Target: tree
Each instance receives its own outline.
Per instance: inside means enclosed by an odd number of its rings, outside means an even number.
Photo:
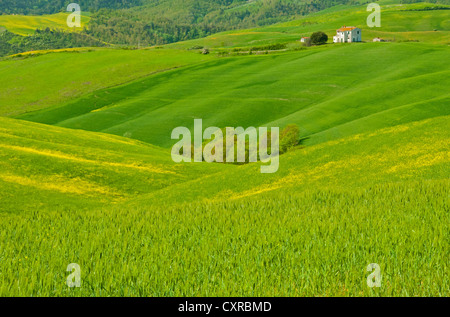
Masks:
[[[311,36],[311,43],[314,45],[321,45],[327,43],[328,39],[328,35],[321,31],[319,31],[314,33]]]
[[[289,124],[281,131],[280,136],[280,153],[285,153],[299,144],[300,133],[299,128],[296,124]]]

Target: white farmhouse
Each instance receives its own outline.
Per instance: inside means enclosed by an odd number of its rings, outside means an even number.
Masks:
[[[337,35],[333,37],[333,42],[336,43],[342,43],[361,42],[362,40],[362,33],[360,28],[354,27],[348,27],[344,26],[337,30]]]

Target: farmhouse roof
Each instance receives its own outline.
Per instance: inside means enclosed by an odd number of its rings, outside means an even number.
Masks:
[[[337,32],[351,31],[357,28],[352,26],[350,27],[342,26],[344,27],[342,27],[336,31],[339,31]]]

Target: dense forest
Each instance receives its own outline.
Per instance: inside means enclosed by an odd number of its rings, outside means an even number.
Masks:
[[[164,44],[207,36],[222,31],[247,28],[266,25],[289,20],[339,4],[350,4],[357,3],[353,0],[312,0],[308,1],[302,0],[258,0],[251,1],[239,0],[161,0],[159,1],[147,1],[147,5],[143,7],[137,7],[126,10],[101,9],[91,15],[91,20],[87,34],[113,44],[140,45],[147,45]]]

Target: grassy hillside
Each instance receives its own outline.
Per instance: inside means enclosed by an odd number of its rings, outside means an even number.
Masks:
[[[36,29],[43,29],[47,28],[56,29],[63,29],[69,31],[80,31],[88,24],[90,19],[88,15],[82,13],[81,20],[81,28],[69,28],[67,25],[67,18],[70,13],[58,13],[51,15],[34,16],[22,15],[0,15],[0,27],[4,27],[9,31],[23,36],[30,35],[34,33]]]
[[[310,137],[306,143],[311,144],[360,132],[441,115],[449,114],[449,107],[443,106],[449,102],[450,68],[446,61],[450,52],[448,47],[412,43],[370,43],[320,48],[286,54],[224,58],[189,67],[154,75],[126,85],[99,91],[63,106],[22,115],[23,119],[67,127],[122,135],[126,133],[139,140],[166,147],[171,145],[170,134],[173,128],[179,126],[192,127],[194,118],[203,118],[205,126],[262,126],[267,125],[284,126],[290,123],[299,124],[302,137]]]
[[[366,6],[339,6],[296,21],[253,30],[224,33],[212,37],[158,48],[135,50],[85,48],[55,52],[37,52],[0,60],[0,117],[0,134],[0,296],[449,296],[449,246],[450,91],[450,58],[448,9],[424,10],[433,4],[395,5],[398,1],[382,1],[382,29],[365,29]],[[279,170],[273,174],[260,174],[260,162],[244,165],[193,163],[175,164],[170,157],[171,131],[178,126],[192,127],[195,118],[202,118],[204,126],[284,126],[297,123],[303,143],[280,157]],[[332,33],[343,24],[362,26],[364,40],[379,36],[398,40],[386,43],[356,43],[300,48],[299,37],[321,29]],[[68,263],[81,264],[82,288],[69,289],[66,284]],[[366,266],[375,262],[381,266],[382,288],[368,288]],[[286,51],[254,55],[244,53],[249,47],[287,42]],[[197,45],[213,48],[210,55],[199,54],[200,49],[186,50]],[[398,39],[421,41],[399,43]],[[233,47],[244,49],[238,54]]]
[[[58,105],[99,89],[112,86],[136,79],[150,74],[208,60],[212,58],[198,53],[175,50],[143,50],[135,51],[116,49],[95,49],[90,50],[72,50],[30,58],[17,58],[0,61],[0,84],[2,91],[0,95],[0,115],[8,116]]]
[[[448,180],[448,169],[450,165],[449,146],[450,136],[447,127],[450,116],[444,116],[377,130],[302,148],[280,156],[280,167],[277,173],[266,175],[259,173],[259,164],[241,167],[225,172],[201,178],[188,183],[176,185],[137,199],[138,204],[168,201],[180,203],[202,200],[208,202],[214,202],[222,200],[232,201],[248,197],[255,200],[283,195],[296,195],[312,189],[329,190],[352,190],[385,183],[404,183],[434,179]],[[178,192],[183,192],[187,194],[179,197]]]
[[[176,183],[180,183],[225,168],[214,165],[188,167],[184,165],[176,165],[172,160],[169,151],[137,141],[105,134],[98,134],[82,131],[76,131],[5,118],[0,118],[0,213],[10,213],[18,215],[25,211],[41,210],[40,211],[76,209],[87,210],[107,204],[120,202]]]
[[[48,295],[83,296],[93,295],[110,296],[240,296],[448,296],[448,199],[449,137],[447,116],[399,126],[315,146],[282,156],[280,173],[262,176],[256,166],[245,166],[181,185],[166,187],[152,196],[112,207],[106,202],[101,210],[82,210],[68,206],[17,214],[1,213],[0,235],[3,242],[1,252],[0,295],[44,296]],[[82,268],[82,289],[69,289],[64,285],[67,263],[78,262]],[[381,265],[383,288],[371,289],[366,286],[366,265],[374,262]],[[141,152],[141,145],[115,137],[109,137],[116,145],[120,140],[127,147]],[[55,132],[87,136],[101,138],[88,133],[52,128],[49,135]],[[7,163],[23,164],[24,157],[8,158]],[[16,129],[25,123],[2,119]],[[182,201],[181,196],[194,202],[188,204],[166,205]],[[38,125],[28,124],[34,134]]]
[[[153,61],[153,56],[139,50],[126,52],[104,53],[98,53],[76,58],[71,54],[56,55],[20,62],[0,62],[0,83],[8,94],[0,94],[0,115],[16,115],[21,113],[62,104],[72,99],[101,88],[122,83],[150,73],[145,70],[146,63]],[[250,47],[287,42],[290,49],[296,49],[300,47],[299,38],[319,29],[328,30],[330,37],[334,34],[336,28],[344,24],[351,24],[363,27],[363,39],[370,40],[376,36],[400,40],[414,40],[416,35],[420,34],[420,41],[436,43],[448,43],[450,30],[448,15],[446,10],[412,11],[437,6],[432,4],[393,5],[388,1],[381,1],[383,23],[380,29],[369,29],[364,25],[367,15],[364,6],[350,7],[338,6],[290,23],[278,24],[270,27],[219,34],[201,40],[179,43],[174,47],[187,48],[198,46],[217,47],[220,52],[225,47]],[[169,64],[174,64],[173,58],[180,60],[180,65],[188,65],[182,59],[197,59],[206,60],[205,56],[201,57],[190,54],[167,53],[167,57],[161,56],[154,61],[165,65],[164,59],[168,60]],[[68,82],[64,81],[66,77],[57,71],[66,72],[62,66],[68,63],[76,65],[76,77],[80,77],[81,82],[77,80],[71,83],[71,92],[66,91]],[[83,83],[96,81],[88,78],[102,77],[102,73],[106,76],[99,81],[104,84],[91,85]],[[15,71],[11,71],[11,65],[16,65],[23,76],[17,76]],[[51,69],[48,73],[46,68],[42,66],[44,62],[49,65]],[[48,89],[50,83],[61,89]],[[120,68],[108,67],[105,63],[118,66]],[[63,79],[55,82],[56,77]],[[380,33],[387,32],[388,37]],[[29,73],[21,69],[30,69]],[[24,93],[18,94],[18,89]],[[40,80],[35,80],[38,75]],[[8,96],[12,91],[12,97]],[[93,76],[94,70],[97,75]]]
[[[309,36],[314,32],[320,30],[326,32],[331,43],[336,30],[344,25],[351,26],[356,26],[362,29],[362,41],[372,41],[376,36],[387,40],[406,41],[416,40],[422,42],[441,44],[450,44],[450,30],[449,5],[424,3],[408,4],[400,4],[396,1],[385,0],[376,2],[381,5],[381,28],[368,28],[366,21],[370,12],[366,12],[367,4],[359,6],[336,6],[304,17],[290,22],[276,24],[269,26],[245,30],[231,31],[216,34],[200,39],[170,44],[171,47],[182,48],[188,48],[196,46],[203,46],[211,48],[227,47],[228,48],[261,46],[276,43],[291,43],[298,42],[302,36]],[[425,10],[425,8],[436,8],[436,10]]]
[[[291,20],[296,17],[319,11],[339,3],[354,3],[354,0],[260,0],[256,1],[238,0],[110,0],[106,1],[92,0],[78,0],[82,12],[92,12],[88,30],[83,30],[82,34],[91,36],[107,43],[136,46],[140,43],[145,46],[166,44],[184,40],[199,38],[222,31],[233,29],[239,29],[272,24],[278,22]],[[0,4],[0,13],[7,14],[49,14],[64,11],[70,2],[59,0],[3,0]],[[53,21],[43,22],[38,25],[54,26]],[[46,44],[54,44],[50,40]],[[19,31],[25,31],[20,26]],[[49,48],[62,48],[54,46]],[[30,22],[34,21],[31,16]]]

